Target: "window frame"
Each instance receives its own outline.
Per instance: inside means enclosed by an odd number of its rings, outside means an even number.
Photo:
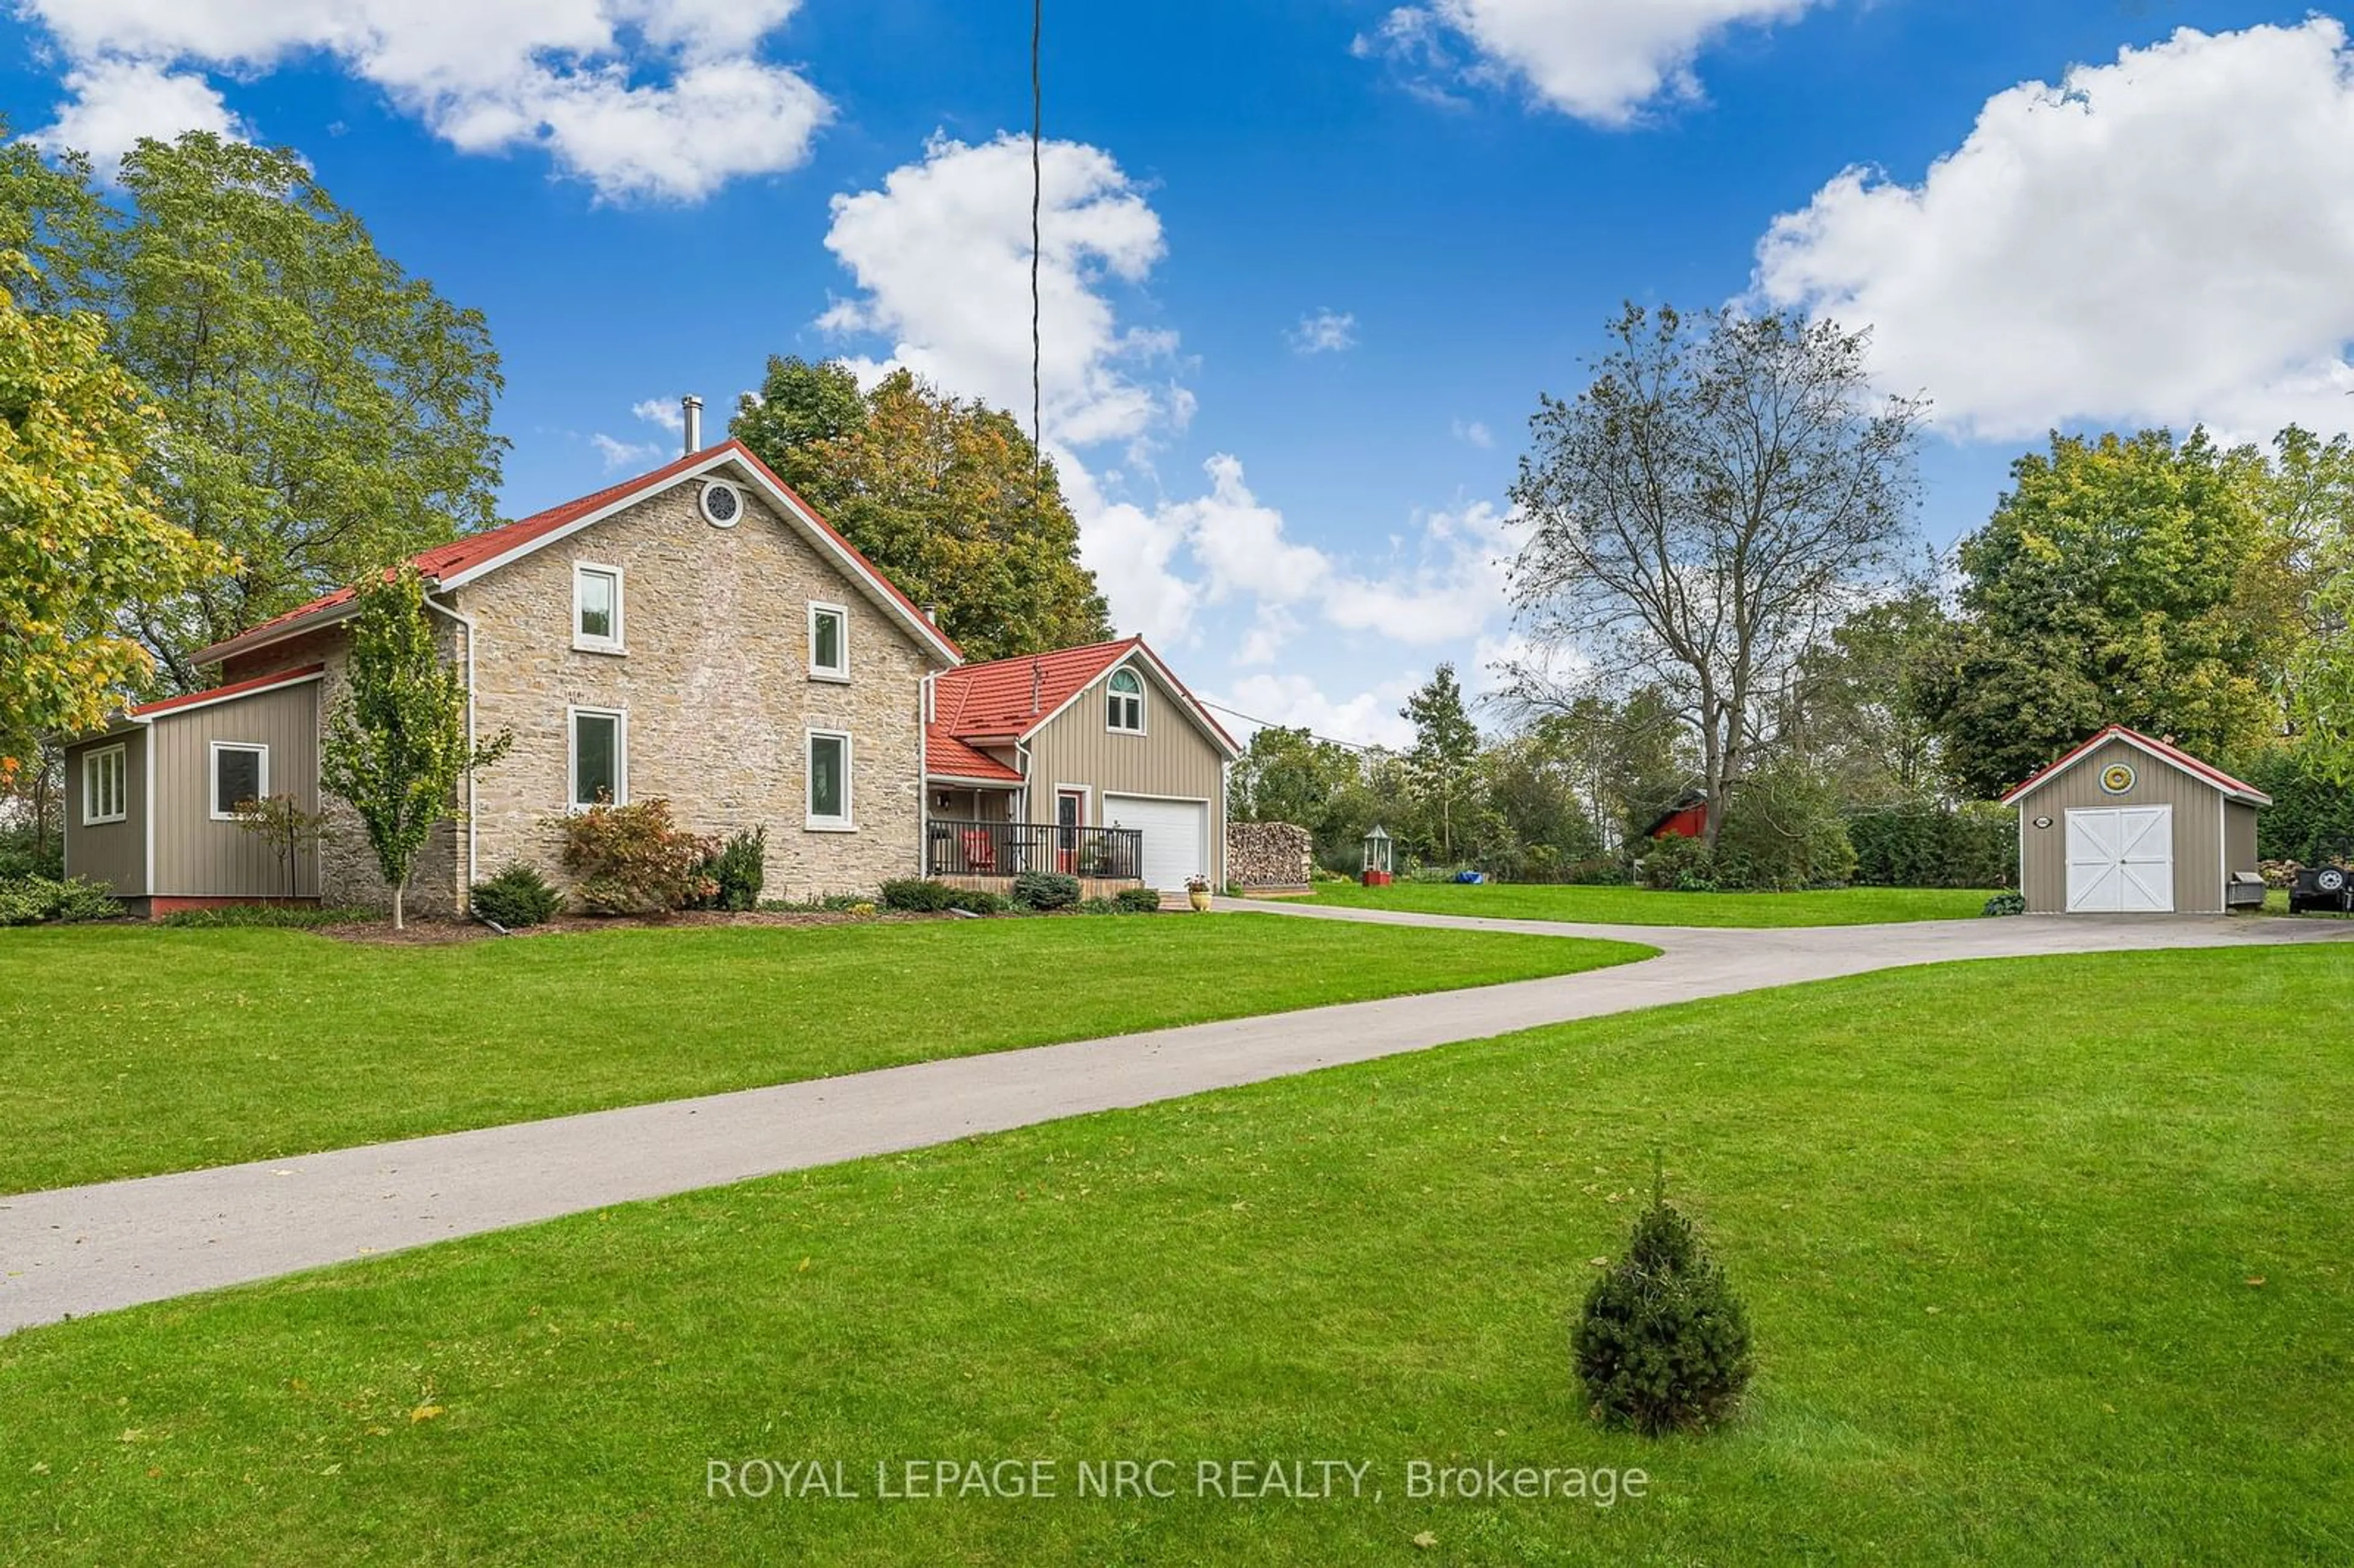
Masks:
[[[854,738],[849,731],[811,726],[805,729],[803,751],[805,831],[847,832],[855,831],[854,802]],[[814,788],[817,771],[814,766],[814,747],[820,739],[837,740],[841,746],[841,771],[842,813],[838,816],[822,816],[815,810]]]
[[[1106,681],[1106,730],[1111,734],[1141,736],[1147,735],[1146,715],[1146,696],[1148,683],[1132,664],[1123,664],[1110,673]],[[1132,725],[1117,722],[1119,705],[1132,702],[1134,721]],[[1136,682],[1137,689],[1133,694],[1118,691],[1116,683],[1123,674]]]
[[[264,743],[213,739],[207,745],[207,790],[210,821],[231,823],[240,820],[232,809],[234,802],[224,803],[220,799],[219,757],[227,750],[258,755],[257,786],[253,800],[264,800],[270,796],[270,746]]]
[[[575,561],[573,567],[572,646],[577,651],[616,655],[625,653],[625,573],[620,567],[589,561]],[[612,584],[611,635],[601,639],[586,633],[580,629],[584,604],[582,589],[584,578],[591,575],[607,577]]]
[[[809,601],[806,613],[809,675],[811,679],[843,683],[850,681],[849,614],[847,605],[823,601]],[[837,666],[822,666],[818,660],[818,625],[821,615],[832,614],[838,622],[838,651],[841,660]]]
[[[583,716],[614,721],[614,790],[610,805],[625,806],[630,801],[628,715],[627,708],[610,708],[571,704],[567,709],[567,811],[571,814],[585,812],[599,802],[579,800],[579,768],[578,722]]]
[[[91,747],[82,754],[82,826],[89,827],[124,821],[127,818],[128,784],[127,743],[117,742],[110,745]],[[93,810],[97,792],[93,788],[100,778],[93,765],[102,760],[113,761],[114,809],[111,813]]]

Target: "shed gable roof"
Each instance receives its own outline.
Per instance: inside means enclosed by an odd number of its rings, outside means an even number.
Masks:
[[[2164,741],[2147,736],[2122,725],[2110,725],[2003,796],[2000,804],[2011,807],[2077,765],[2111,740],[2120,741],[2171,766],[2231,799],[2261,807],[2274,803],[2265,792]]]
[[[409,560],[433,588],[448,590],[677,484],[731,465],[782,515],[798,525],[849,581],[903,624],[917,641],[951,665],[962,658],[955,643],[865,557],[737,440],[681,457],[651,471],[502,525],[419,553]],[[254,651],[350,614],[356,595],[346,586],[197,652],[192,662],[202,664]]]

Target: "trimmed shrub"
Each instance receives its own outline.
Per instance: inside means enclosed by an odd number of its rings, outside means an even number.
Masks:
[[[1075,912],[1082,915],[1097,916],[1108,916],[1120,912],[1111,898],[1097,896],[1084,899],[1073,906]]]
[[[471,906],[473,913],[505,928],[520,928],[542,924],[553,916],[563,905],[562,892],[535,869],[518,862],[509,865],[489,879],[474,885],[471,891]]]
[[[1863,885],[1921,887],[2009,887],[2016,881],[2018,860],[2017,813],[1992,805],[1972,805],[1955,810],[1923,801],[1852,814],[1845,824],[1858,860],[1853,880]]]
[[[1637,881],[1645,888],[1660,891],[1689,892],[1712,892],[1718,890],[1716,856],[1702,840],[1671,835],[1656,842],[1637,864]]]
[[[0,927],[98,920],[121,916],[123,909],[106,885],[79,878],[59,879],[38,875],[21,875],[0,882]]]
[[[1985,916],[1994,917],[2021,916],[2026,913],[2026,902],[2023,895],[2017,892],[2005,892],[1988,898],[1982,912]]]
[[[1079,903],[1081,887],[1078,878],[1066,874],[1025,870],[1013,878],[1012,899],[1017,907],[1036,911],[1048,911],[1070,908]]]
[[[1012,907],[1009,898],[993,891],[975,889],[951,889],[949,901],[946,907],[976,915],[1002,915]]]
[[[715,846],[676,825],[665,798],[621,806],[599,805],[558,820],[564,837],[561,863],[575,877],[579,902],[590,914],[637,915],[677,909],[707,891],[710,882],[698,872]]]
[[[957,902],[960,890],[939,881],[921,878],[902,878],[885,882],[880,888],[881,904],[885,907],[907,912],[936,913],[960,906]]]
[[[765,826],[733,835],[697,868],[698,879],[711,884],[711,892],[696,896],[695,907],[739,912],[758,909],[765,878]]]
[[[1121,890],[1112,900],[1119,912],[1136,914],[1151,914],[1159,912],[1161,906],[1161,897],[1158,890],[1147,887],[1133,887]]]
[[[1572,1337],[1575,1364],[1593,1417],[1606,1427],[1633,1429],[1648,1436],[1706,1429],[1724,1422],[1736,1408],[1754,1370],[1750,1332],[1744,1308],[1691,1221],[1667,1202],[1656,1179],[1651,1204],[1635,1222],[1626,1254],[1594,1284]]]

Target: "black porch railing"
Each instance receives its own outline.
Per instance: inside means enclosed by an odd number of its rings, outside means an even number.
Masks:
[[[1141,834],[1140,830],[932,819],[928,827],[926,874],[1010,876],[1027,871],[1050,871],[1087,877],[1136,880],[1141,879]]]

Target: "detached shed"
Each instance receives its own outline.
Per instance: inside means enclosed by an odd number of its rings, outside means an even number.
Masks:
[[[2110,726],[2018,787],[2002,800],[2020,811],[2020,886],[2030,913],[2222,913],[2233,874],[2257,870],[2256,814],[2272,800],[2264,792],[2179,748],[2121,726]]]

